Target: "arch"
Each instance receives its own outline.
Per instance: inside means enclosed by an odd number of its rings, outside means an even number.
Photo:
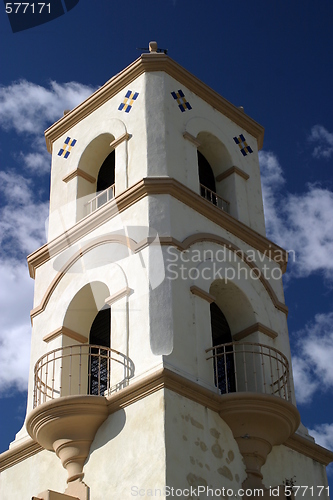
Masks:
[[[232,336],[240,331],[247,326],[256,323],[256,315],[253,306],[243,290],[233,282],[229,281],[227,283],[221,279],[217,279],[210,284],[209,291],[210,294],[215,297],[215,303],[224,316],[229,329],[232,342]]]
[[[223,313],[216,303],[217,302],[212,302],[210,306],[211,332],[212,336],[212,347],[215,347],[213,356],[218,356],[213,359],[214,371],[214,379],[215,385],[220,390],[222,394],[233,392],[235,392],[236,388],[234,361],[232,350],[229,345],[224,348],[218,346],[220,346],[232,342],[232,337],[229,325]]]
[[[206,187],[211,191],[216,192],[216,188],[215,177],[212,169],[209,163],[203,154],[199,150],[197,151],[198,163],[198,167],[199,179],[200,185]],[[203,195],[202,192],[201,190],[201,195]]]
[[[113,149],[105,159],[102,165],[99,170],[97,179],[97,183],[96,192],[103,191],[115,183],[115,152]]]
[[[87,144],[80,157],[78,164],[78,169],[83,172],[89,175],[96,182],[89,182],[85,179],[81,177],[78,178],[77,187],[77,221],[87,215],[87,210],[86,205],[96,192],[104,190],[100,185],[106,182],[99,182],[98,178],[103,167],[103,178],[106,170],[110,172],[114,178],[112,183],[108,180],[105,189],[116,183],[118,193],[124,190],[128,186],[127,163],[128,159],[127,148],[127,140],[129,136],[127,132],[125,124],[120,120],[116,119],[111,119],[106,122],[102,122],[97,124],[88,131],[86,136]]]
[[[215,177],[216,177],[231,167],[233,163],[230,155],[226,147],[222,141],[214,134],[208,131],[204,130],[197,134],[197,139],[200,143],[198,150],[208,161],[213,171]]]
[[[129,253],[135,254],[145,247],[148,241],[147,239],[137,243],[128,236],[117,234],[107,234],[84,243],[86,244],[81,248],[78,246],[74,246],[75,249],[74,254],[72,247],[67,250],[68,254],[65,253],[65,258],[61,257],[59,261],[61,264],[61,268],[48,287],[39,305],[32,310],[30,314],[31,320],[44,311],[56,290],[61,282],[71,269],[75,269],[78,274],[80,269],[77,269],[73,266],[79,266],[81,258],[92,250],[103,245],[112,244],[118,244],[128,249]],[[111,260],[110,263],[121,271],[124,283],[121,288],[128,287],[128,281],[125,273],[121,266]]]
[[[108,388],[109,360],[107,351],[96,347],[90,347],[91,354],[89,361],[88,378],[89,390],[89,394],[94,395],[103,395]],[[97,346],[111,348],[111,310],[110,306],[106,305],[96,315],[91,326],[89,337],[89,344]],[[96,355],[103,354],[100,358]]]
[[[92,325],[99,311],[105,307],[105,299],[110,296],[110,291],[107,285],[99,281],[94,281],[87,284],[80,288],[70,302],[67,308],[64,319],[63,325],[71,330],[80,334],[87,338],[90,336]]]

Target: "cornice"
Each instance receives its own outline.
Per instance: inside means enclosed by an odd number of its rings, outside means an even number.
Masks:
[[[47,343],[53,340],[59,336],[62,335],[72,339],[81,343],[87,343],[89,339],[78,333],[64,326],[62,326],[48,334],[43,337],[43,341]]]
[[[243,129],[256,138],[258,145],[258,149],[262,149],[264,132],[264,128],[238,108],[217,93],[165,54],[155,53],[149,54],[143,54],[136,60],[123,70],[112,78],[78,106],[65,115],[45,131],[46,142],[48,151],[51,153],[53,143],[71,128],[105,103],[142,74],[144,73],[161,71],[166,73],[175,79],[224,115],[229,118]]]
[[[128,386],[106,398],[107,402],[108,413],[111,414],[132,404],[162,389],[168,389],[213,411],[219,413],[223,407],[223,397],[215,392],[200,385],[196,382],[190,380],[185,377],[166,368],[161,368],[148,376],[133,382]],[[330,451],[303,437],[295,433],[282,444],[326,466],[333,461],[333,452]],[[26,442],[16,446],[0,455],[0,472],[18,463],[44,449],[30,438]],[[266,395],[261,395],[263,399]]]
[[[34,278],[36,269],[49,260],[51,256],[55,256],[103,224],[142,199],[150,195],[167,194],[172,196],[231,233],[263,254],[273,259],[280,265],[282,272],[286,271],[288,256],[286,251],[252,229],[225,212],[216,207],[202,197],[173,178],[165,177],[149,177],[141,180],[111,200],[96,211],[82,219],[67,231],[34,252],[27,257],[30,275]]]
[[[29,437],[25,442],[14,446],[0,455],[0,472],[1,472],[32,456],[41,451],[43,451],[43,449],[39,444]]]
[[[109,297],[105,299],[105,304],[109,305],[110,306],[119,300],[120,300],[125,297],[130,295],[133,293],[133,289],[132,289],[128,287],[123,288],[123,289]]]
[[[255,332],[260,332],[264,334],[273,339],[275,339],[278,335],[278,333],[266,326],[261,323],[256,323],[239,332],[234,335],[233,338],[235,341],[239,341],[245,338]]]
[[[66,183],[76,177],[81,177],[93,184],[96,182],[96,178],[95,178],[82,170],[83,169],[77,168],[76,168],[64,177],[63,177],[62,181]]]
[[[198,287],[194,285],[193,284],[190,288],[190,290],[192,294],[201,298],[211,304],[211,303],[215,302],[216,298],[211,294],[210,294]]]
[[[283,444],[297,452],[302,454],[326,466],[333,462],[333,452],[321,446],[310,440],[295,433]]]
[[[241,169],[239,167],[233,166],[224,172],[220,174],[216,177],[216,181],[219,182],[231,175],[233,174],[237,174],[238,175],[246,180],[248,180],[250,176],[245,172]]]

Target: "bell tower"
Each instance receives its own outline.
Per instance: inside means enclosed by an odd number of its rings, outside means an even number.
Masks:
[[[31,312],[32,342],[26,423],[7,452],[1,455],[1,498],[33,498],[37,500],[81,500],[130,499],[136,496],[171,496],[239,498],[250,496],[292,498],[294,486],[322,487],[320,498],[329,498],[325,466],[333,460],[333,453],[315,444],[301,423],[295,400],[282,276],[287,267],[288,253],[266,238],[258,156],[265,130],[240,108],[234,106],[163,53],[152,41],[147,52],[110,80],[76,108],[68,112],[45,132],[47,147],[52,156],[50,207],[47,243],[28,257],[30,274],[35,280],[34,306]],[[310,491],[302,498],[314,498]]]

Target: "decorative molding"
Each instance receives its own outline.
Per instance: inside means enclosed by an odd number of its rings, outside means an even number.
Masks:
[[[95,178],[82,170],[83,169],[77,168],[71,172],[62,179],[62,181],[66,182],[66,183],[78,176],[83,178],[89,182],[93,184],[96,182],[96,178]]]
[[[168,389],[213,411],[219,413],[223,407],[223,396],[192,381],[166,368],[162,368],[148,376],[136,381],[134,380],[131,384],[119,391],[107,397],[107,401],[108,413],[111,414],[132,404],[162,389]],[[284,445],[303,455],[308,457],[326,466],[333,461],[333,452],[330,451],[303,437],[295,433],[284,444]],[[16,446],[5,452],[0,455],[0,472],[18,463],[43,450],[42,447],[31,439],[24,443]],[[260,395],[264,398],[267,395]]]
[[[182,85],[195,94],[238,125],[241,129],[245,130],[257,140],[259,150],[263,144],[264,128],[238,108],[232,104],[166,55],[162,53],[151,53],[149,54],[144,54],[122,71],[113,77],[82,103],[61,118],[54,124],[46,130],[45,135],[48,152],[52,153],[52,147],[54,142],[61,137],[71,128],[93,112],[125,88],[142,74],[148,72],[155,72],[162,71],[174,78]]]
[[[57,329],[43,337],[43,341],[48,343],[49,342],[62,335],[68,337],[81,343],[87,343],[89,339],[80,334],[64,326],[62,326]]]
[[[125,141],[129,139],[132,136],[128,133],[126,132],[118,138],[111,142],[110,145],[110,146],[112,149],[113,150],[120,144]]]
[[[333,452],[321,446],[310,440],[295,433],[283,444],[297,452],[306,456],[326,466],[333,462]]]
[[[33,318],[44,311],[52,294],[62,278],[71,267],[86,253],[92,249],[101,245],[112,242],[122,244],[128,247],[134,254],[154,241],[150,238],[147,238],[142,241],[137,243],[132,239],[123,235],[105,235],[94,239],[86,244],[86,246],[78,250],[55,277],[47,289],[40,304],[31,311],[30,315],[32,324]],[[160,244],[164,246],[174,246],[181,251],[185,250],[195,243],[206,241],[213,242],[227,247],[238,255],[259,277],[259,279],[265,288],[275,307],[287,315],[288,313],[288,307],[283,303],[279,301],[272,287],[252,261],[251,259],[247,259],[243,252],[240,249],[223,238],[213,234],[207,233],[197,233],[188,237],[182,242],[177,240],[172,237],[160,237]]]
[[[220,395],[166,368],[162,368],[151,375],[131,384],[120,391],[115,393],[107,398],[108,402],[109,414],[113,413],[134,403],[162,389],[169,389],[184,397],[204,406],[215,412],[219,413],[223,407],[223,395]],[[284,445],[322,464],[327,465],[333,461],[333,452],[330,451],[295,433],[284,443]],[[264,400],[270,396],[262,394],[255,394]],[[244,393],[239,393],[241,398]],[[237,397],[236,392],[233,396]]]
[[[30,276],[34,278],[36,269],[50,259],[50,253],[53,257],[106,222],[147,196],[159,194],[169,194],[226,230],[238,237],[251,246],[275,261],[280,265],[282,272],[286,271],[288,256],[286,251],[249,227],[215,206],[198,194],[172,178],[150,177],[143,179],[123,192],[94,212],[82,219],[64,233],[31,254],[27,258]]]
[[[0,454],[0,472],[1,472],[34,455],[43,450],[41,446],[29,437],[25,442],[14,446],[8,450]]]
[[[131,295],[134,292],[133,289],[129,288],[130,287],[126,287],[121,290],[113,295],[105,299],[105,304],[111,306],[111,305],[124,297]]]
[[[216,181],[219,182],[231,175],[233,174],[237,174],[238,175],[246,180],[248,180],[250,176],[245,172],[241,169],[235,166],[233,166],[224,172],[220,174],[216,177]]]
[[[197,296],[210,303],[211,303],[215,302],[216,298],[212,295],[208,293],[200,288],[194,285],[190,287],[190,289],[191,293]]]
[[[184,132],[183,135],[184,138],[192,143],[197,147],[199,147],[201,146],[201,142],[195,137],[189,133],[188,132]]]
[[[252,334],[256,332],[260,332],[264,334],[273,339],[275,339],[278,335],[278,333],[277,333],[271,329],[260,323],[256,323],[252,325],[232,336],[235,341],[239,341]]]

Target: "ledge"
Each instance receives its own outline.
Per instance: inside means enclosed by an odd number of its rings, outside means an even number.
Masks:
[[[14,446],[0,455],[0,472],[1,472],[32,456],[41,451],[43,451],[43,449],[39,444],[29,437],[25,442]]]
[[[233,338],[236,342],[245,338],[251,334],[256,332],[260,332],[264,334],[273,339],[277,337],[278,333],[271,329],[260,323],[255,323],[247,328],[235,334]]]
[[[280,265],[282,272],[286,271],[288,256],[286,251],[249,227],[215,206],[193,191],[174,179],[167,177],[146,177],[123,192],[94,212],[82,219],[64,233],[31,254],[27,258],[30,276],[34,278],[36,269],[50,259],[50,255],[56,255],[107,221],[111,219],[142,199],[150,195],[163,194],[168,194],[172,196],[236,236],[257,250],[273,259]]]
[[[43,341],[47,343],[53,340],[59,336],[62,335],[66,336],[81,343],[88,343],[88,338],[87,338],[80,334],[66,327],[62,326],[48,334],[43,337]]]
[[[231,175],[233,174],[237,174],[238,175],[246,180],[248,180],[250,176],[245,172],[241,169],[235,166],[233,166],[224,172],[220,174],[216,177],[216,181],[219,182]]]
[[[217,413],[221,410],[221,403],[223,406],[223,397],[212,391],[166,368],[161,368],[152,374],[136,382],[132,382],[130,385],[106,398],[108,413],[111,414],[136,402],[162,389],[167,389],[173,391],[182,396],[204,406]],[[282,444],[326,466],[333,461],[333,452],[328,450],[305,438],[295,433]],[[15,447],[5,452],[0,455],[0,472],[18,463],[43,450],[43,448],[31,439],[29,441]]]
[[[76,177],[81,177],[93,184],[96,182],[96,179],[92,176],[85,172],[81,169],[79,168],[77,168],[74,170],[64,177],[63,177],[62,181],[66,183]]]

